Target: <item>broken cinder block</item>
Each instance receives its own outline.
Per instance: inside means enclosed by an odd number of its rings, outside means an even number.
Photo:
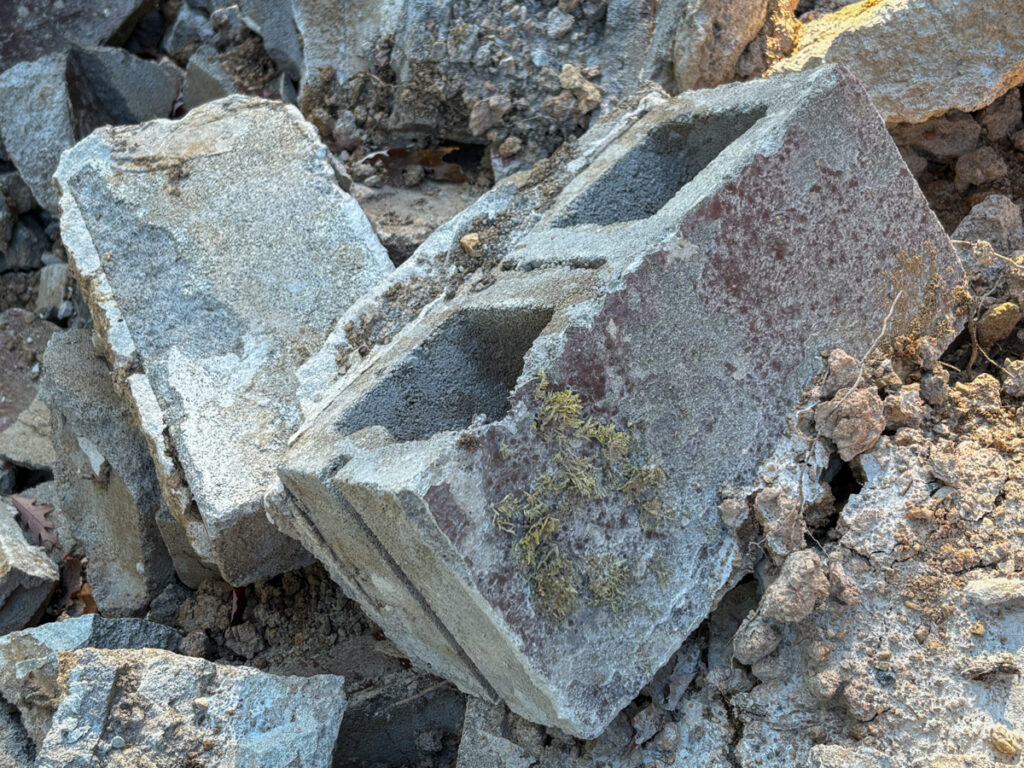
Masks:
[[[309,555],[267,521],[261,499],[300,416],[295,396],[295,368],[322,343],[336,316],[393,267],[356,201],[338,187],[325,147],[295,108],[261,99],[235,96],[199,107],[179,121],[158,120],[135,127],[103,127],[63,155],[57,174],[61,193],[61,236],[96,324],[101,350],[112,365],[114,384],[134,412],[153,458],[164,499],[202,560],[217,567],[226,581],[239,586],[305,565]]]
[[[891,310],[885,341],[897,335],[952,337],[949,296],[963,275],[954,252],[863,90],[845,70],[829,67],[810,73],[695,92],[646,106],[616,134],[603,127],[572,156],[560,189],[535,174],[480,237],[494,270],[437,299],[343,376],[300,431],[279,472],[283,485],[271,497],[271,518],[300,537],[409,657],[478,696],[502,698],[517,715],[586,738],[599,734],[704,619],[734,577],[739,542],[718,517],[719,488],[744,482],[771,455],[802,390],[821,369],[821,350],[840,346],[858,357],[867,355]],[[462,232],[450,229],[452,253]]]

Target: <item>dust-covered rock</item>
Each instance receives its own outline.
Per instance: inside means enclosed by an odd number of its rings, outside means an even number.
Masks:
[[[60,167],[63,242],[101,334],[101,348],[113,368],[113,382],[128,400],[146,438],[170,511],[185,529],[196,552],[235,585],[303,565],[305,552],[270,525],[263,513],[262,494],[298,416],[293,371],[320,343],[337,314],[393,267],[356,202],[338,187],[324,147],[294,108],[254,98],[234,97],[192,110],[183,120],[98,130],[63,157]]]
[[[273,676],[252,669],[222,666],[160,650],[83,650],[61,652],[42,659],[33,671],[33,684],[50,687],[55,705],[51,725],[38,749],[36,764],[40,768],[85,768],[99,761],[108,766],[172,768],[188,764],[199,766],[244,765],[295,765],[329,768],[345,706],[342,678],[326,674],[312,677]]]
[[[1024,79],[1024,18],[1015,0],[965,4],[956,0],[884,0],[857,3],[811,21],[805,28],[796,52],[773,67],[774,72],[799,71],[825,63],[844,64],[860,79],[887,123],[918,123],[953,110],[972,112],[992,103]]]

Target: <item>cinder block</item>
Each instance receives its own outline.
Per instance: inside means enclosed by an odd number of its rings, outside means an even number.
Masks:
[[[279,473],[283,486],[272,496],[271,517],[305,541],[409,656],[474,693],[486,685],[522,717],[586,738],[599,734],[702,621],[737,575],[738,541],[716,512],[721,487],[748,482],[778,442],[806,384],[822,369],[821,350],[839,346],[857,356],[867,356],[891,309],[882,345],[896,336],[952,336],[958,320],[949,305],[963,275],[958,259],[863,90],[845,70],[827,67],[812,74],[734,85],[649,103],[614,130],[600,126],[547,182],[526,178],[494,229],[478,233],[495,268],[437,299],[347,373],[301,429]]]

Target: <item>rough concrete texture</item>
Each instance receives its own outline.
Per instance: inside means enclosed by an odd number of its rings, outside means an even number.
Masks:
[[[954,109],[969,112],[985,107],[1024,80],[1024,18],[1018,0],[988,0],[966,3],[956,0],[863,0],[806,24],[796,52],[773,67],[772,72],[801,71],[825,63],[844,64],[859,78],[887,123],[919,123]],[[950,65],[951,50],[956,52],[956,67]]]
[[[109,619],[93,614],[42,625],[0,637],[0,693],[7,707],[18,710],[21,726],[36,746],[40,746],[49,729],[56,702],[45,696],[42,701],[33,696],[30,687],[34,670],[45,665],[45,660],[57,653],[86,648],[107,649],[144,648],[177,649],[181,634],[170,628],[140,619]]]
[[[470,696],[467,701],[456,768],[529,768],[536,763],[524,748],[508,739],[509,732],[507,711],[504,706],[491,704]]]
[[[603,126],[556,170],[500,185],[420,248],[478,261],[448,266],[462,277],[411,321],[386,302],[433,290],[416,254],[384,291],[361,304],[364,323],[343,317],[344,334],[366,358],[339,358],[349,369],[311,412],[279,473],[284,485],[271,494],[271,517],[315,553],[410,658],[485,699],[496,694],[522,717],[583,736],[597,735],[668,659],[727,589],[742,559],[735,536],[717,517],[718,490],[752,472],[772,451],[801,390],[820,368],[819,350],[842,343],[856,355],[866,355],[878,336],[922,335],[952,338],[948,298],[963,276],[957,258],[862,89],[844,69],[826,68],[813,73],[688,94],[673,101],[652,100]],[[504,213],[468,237],[461,228],[487,209]],[[391,323],[385,334],[374,339],[373,322]]]
[[[302,565],[308,556],[267,522],[261,500],[290,432],[299,424],[294,368],[321,344],[332,322],[359,294],[393,269],[357,203],[338,187],[324,147],[296,109],[256,98],[233,97],[195,109],[179,122],[155,121],[136,128],[102,128],[63,156],[57,175],[62,192],[62,238],[99,332],[101,348],[113,367],[115,385],[128,400],[149,446],[169,510],[185,528],[196,552],[233,584],[242,584]]]
[[[301,109],[335,148],[366,138],[382,146],[411,135],[486,144],[499,177],[507,166],[521,170],[527,162],[549,154],[568,136],[582,134],[602,100],[630,94],[649,80],[673,91],[718,84],[757,73],[793,46],[787,40],[795,31],[794,0],[753,0],[739,4],[722,0],[664,0],[658,3],[638,3],[631,0],[568,0],[558,3],[510,3],[499,0],[394,0],[340,4],[328,0],[242,0],[242,12],[264,36],[268,50],[282,70],[292,76],[301,68]],[[523,151],[512,161],[497,150],[509,138],[522,143]]]
[[[88,649],[65,651],[31,661],[32,669],[14,683],[21,693],[20,706],[52,710],[52,722],[37,750],[36,768],[85,768],[89,766],[176,768],[180,766],[296,766],[300,768],[329,768],[345,706],[342,678],[331,675],[308,677],[276,676],[245,668],[218,665],[156,649],[132,650]]]
[[[90,0],[63,0],[59,3],[48,0],[21,0],[0,5],[0,72],[20,62],[34,60],[46,54],[63,52],[74,46],[86,46],[107,43],[118,44],[124,41],[137,21],[150,5],[146,0],[105,0],[102,4]]]
[[[130,123],[169,115],[180,85],[181,73],[173,63],[147,61],[115,48],[91,47],[48,55],[35,61],[18,64],[0,75],[0,129],[8,152],[37,201],[52,214],[58,214],[57,196],[52,179],[61,153],[101,125]]]
[[[17,511],[7,498],[0,497],[0,634],[6,633],[21,629],[31,623],[43,609],[58,580],[58,572],[41,548],[30,546],[16,519]]]
[[[52,460],[52,448],[48,446],[49,430],[46,426],[45,404],[36,403],[42,356],[51,335],[58,327],[21,309],[9,309],[0,314],[0,370],[4,374],[0,381],[0,459],[13,459],[33,469],[50,467],[48,460]],[[11,455],[6,455],[3,451],[10,451]]]
[[[52,336],[43,359],[42,395],[52,413],[52,440],[59,459],[52,465],[60,506],[71,527],[70,532],[89,559],[89,579],[97,605],[106,616],[139,615],[174,576],[172,563],[156,522],[163,502],[144,438],[131,424],[129,411],[116,397],[106,363],[96,355],[88,329],[71,329]]]

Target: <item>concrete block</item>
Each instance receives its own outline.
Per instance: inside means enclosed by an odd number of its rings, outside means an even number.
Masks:
[[[829,67],[808,75],[760,81],[644,102],[635,112],[598,126],[562,162],[501,186],[421,248],[438,254],[438,295],[414,314],[393,307],[427,286],[419,256],[395,273],[386,294],[376,294],[342,322],[358,354],[342,361],[350,368],[313,407],[278,473],[283,484],[271,496],[271,517],[306,543],[410,658],[472,692],[489,689],[525,718],[589,739],[602,731],[705,618],[736,574],[739,542],[718,517],[719,489],[748,479],[773,452],[802,390],[822,368],[821,350],[837,347],[865,357],[891,314],[881,344],[898,335],[952,337],[960,320],[951,311],[951,295],[962,280],[960,262],[862,88],[845,70]]]
[[[155,121],[136,127],[100,129],[63,156],[57,175],[62,191],[62,239],[99,333],[99,345],[113,368],[114,387],[126,398],[145,437],[170,511],[185,529],[194,550],[234,585],[249,583],[307,564],[309,555],[267,521],[261,501],[290,434],[299,423],[294,370],[321,343],[338,314],[394,267],[355,200],[338,187],[325,148],[295,108],[256,98],[232,97],[195,109],[180,121]]]
[[[8,153],[37,201],[53,215],[58,215],[57,194],[52,179],[61,153],[101,125],[130,123],[170,114],[181,80],[180,69],[168,62],[159,63],[138,58],[121,49],[90,47],[45,56],[35,61],[21,63],[0,74],[0,127]]]

